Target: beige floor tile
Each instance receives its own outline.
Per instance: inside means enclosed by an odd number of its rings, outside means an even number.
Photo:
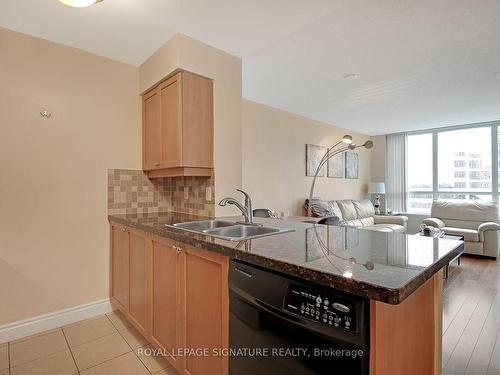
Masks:
[[[96,318],[83,321],[63,327],[63,330],[69,345],[71,347],[77,346],[82,344],[113,333],[117,331],[115,328],[104,314],[103,316]]]
[[[116,333],[106,336],[100,338],[75,347],[71,348],[78,367],[80,371],[99,364],[119,356],[131,350],[126,342],[117,331]]]
[[[108,316],[108,317],[116,328],[117,330],[121,330],[132,326],[126,319],[122,313],[117,310],[113,312],[106,315]]]
[[[151,374],[155,374],[160,371],[170,366],[169,362],[160,355],[156,356],[152,355],[148,355],[149,353],[138,350],[141,348],[135,350],[135,353],[144,364],[151,373]],[[142,349],[151,348],[150,345],[142,347]]]
[[[57,330],[57,331],[27,339],[10,345],[10,365],[12,367],[50,355],[64,350],[68,348],[66,341],[63,334],[62,330]]]
[[[140,347],[144,346],[148,343],[146,339],[134,328],[133,327],[129,327],[119,331],[119,332],[129,345],[132,349],[136,349]]]
[[[72,375],[78,372],[70,352],[69,349],[64,351],[60,352],[11,368],[11,375]]]
[[[16,340],[10,341],[11,345],[14,344],[24,341],[41,336],[51,333],[53,333],[61,330],[61,328],[59,327],[57,328],[56,328],[45,331],[29,336],[25,337]]]
[[[82,375],[149,375],[148,371],[141,362],[132,352],[131,352],[126,354],[81,372]]]
[[[4,346],[0,348],[0,370],[8,369],[9,367],[9,359],[8,346]]]

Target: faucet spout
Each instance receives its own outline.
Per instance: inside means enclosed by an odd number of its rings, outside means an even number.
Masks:
[[[219,206],[225,206],[229,204],[236,206],[242,213],[245,218],[245,224],[252,225],[253,223],[253,215],[251,199],[248,193],[247,193],[242,190],[238,189],[236,190],[244,194],[245,198],[245,206],[244,206],[234,198],[228,197],[224,198],[219,202]]]

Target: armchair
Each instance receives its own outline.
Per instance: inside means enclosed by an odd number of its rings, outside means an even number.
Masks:
[[[454,202],[440,201],[434,201],[431,210],[431,218],[424,219],[423,223],[428,226],[439,228],[447,234],[463,236],[465,244],[465,253],[480,255],[497,258],[499,256],[500,238],[500,226],[498,223],[498,206],[494,204],[475,201]]]

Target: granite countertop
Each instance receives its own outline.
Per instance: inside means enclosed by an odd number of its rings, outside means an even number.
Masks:
[[[463,252],[463,242],[452,239],[441,239],[396,233],[385,233],[347,227],[324,226],[284,220],[255,218],[255,221],[270,226],[293,229],[295,231],[271,236],[236,242],[228,241],[165,226],[181,222],[208,219],[203,217],[170,212],[159,213],[120,215],[109,215],[109,220],[211,251],[313,282],[386,303],[399,304],[443,267]],[[241,221],[241,217],[227,219]]]

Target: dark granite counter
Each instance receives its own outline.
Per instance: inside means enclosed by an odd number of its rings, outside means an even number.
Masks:
[[[208,250],[213,251],[263,267],[378,301],[394,304],[401,302],[448,263],[463,252],[463,242],[451,239],[438,239],[413,235],[377,232],[354,228],[317,225],[272,219],[255,218],[255,221],[270,226],[295,229],[291,232],[239,242],[234,242],[218,239],[165,226],[181,222],[207,219],[202,217],[169,212],[165,213],[122,215],[110,215],[109,220]],[[238,220],[242,218],[230,218]]]

